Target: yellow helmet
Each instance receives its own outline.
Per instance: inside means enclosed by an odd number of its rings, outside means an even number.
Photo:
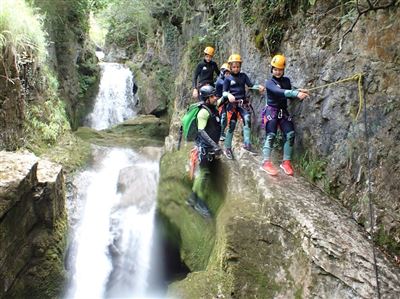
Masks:
[[[211,56],[214,56],[215,49],[212,47],[209,46],[205,48],[204,53]]]
[[[221,71],[221,73],[225,73],[225,71],[229,71],[230,73],[230,68],[228,63],[223,63],[220,69]]]
[[[285,66],[286,61],[285,57],[282,55],[278,54],[273,57],[271,61],[271,66],[274,67],[281,69],[285,69],[286,64]]]
[[[240,55],[238,54],[232,54],[228,59],[228,63],[237,62],[243,63],[242,62],[242,60]]]

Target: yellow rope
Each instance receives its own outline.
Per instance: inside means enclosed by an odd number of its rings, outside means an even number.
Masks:
[[[308,89],[308,91],[316,90],[319,89],[345,82],[350,81],[357,80],[358,82],[358,89],[359,101],[359,105],[355,120],[357,120],[363,106],[363,102],[362,85],[362,78],[363,74],[361,73],[357,73],[350,77],[349,77],[333,82]]]

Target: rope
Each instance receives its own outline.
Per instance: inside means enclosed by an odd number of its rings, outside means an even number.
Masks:
[[[376,284],[376,294],[378,299],[382,298],[381,297],[380,286],[376,252],[373,240],[374,230],[373,208],[372,199],[371,176],[371,168],[370,147],[368,129],[368,121],[366,105],[366,100],[364,105],[363,84],[363,73],[357,73],[352,76],[334,82],[307,89],[310,91],[328,87],[329,86],[350,81],[357,80],[358,87],[359,105],[355,120],[357,120],[363,108],[364,123],[365,131],[365,137],[367,156],[367,165],[368,187],[369,215],[371,231],[372,241],[373,264],[374,268]]]
[[[377,298],[380,299],[381,297],[379,279],[379,274],[378,270],[376,252],[373,239],[374,231],[373,207],[372,203],[371,172],[370,145],[369,141],[368,126],[368,120],[367,115],[366,102],[363,111],[365,132],[365,136],[367,156],[367,165],[368,187],[368,191],[369,212],[370,224],[372,240],[372,248],[374,268],[375,274],[377,294]],[[362,93],[362,87],[360,90],[360,85],[362,86],[362,80],[360,76],[359,81],[359,93]]]
[[[357,120],[361,112],[363,105],[363,101],[362,82],[363,74],[361,73],[357,73],[352,76],[333,82],[322,85],[315,87],[306,89],[309,91],[325,88],[332,85],[335,85],[346,82],[356,80],[358,81],[358,89],[359,101],[359,105],[355,120]]]

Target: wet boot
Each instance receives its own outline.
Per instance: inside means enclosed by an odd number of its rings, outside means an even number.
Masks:
[[[208,208],[205,202],[205,201],[198,197],[196,193],[192,192],[187,201],[187,204],[190,206],[203,217],[206,218],[211,218],[211,213]]]

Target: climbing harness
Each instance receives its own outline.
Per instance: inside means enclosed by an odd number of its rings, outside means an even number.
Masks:
[[[356,115],[355,120],[357,120],[362,109],[364,104],[364,99],[363,95],[362,86],[363,73],[357,73],[352,76],[333,82],[307,89],[309,91],[325,88],[329,86],[338,84],[343,83],[349,81],[357,80],[358,82],[358,87],[359,105],[358,110]]]
[[[285,109],[281,109],[267,105],[264,108],[261,112],[261,125],[265,128],[267,124],[267,122],[277,118],[279,120],[284,119],[290,121],[292,121],[292,115],[289,115],[288,111]]]

